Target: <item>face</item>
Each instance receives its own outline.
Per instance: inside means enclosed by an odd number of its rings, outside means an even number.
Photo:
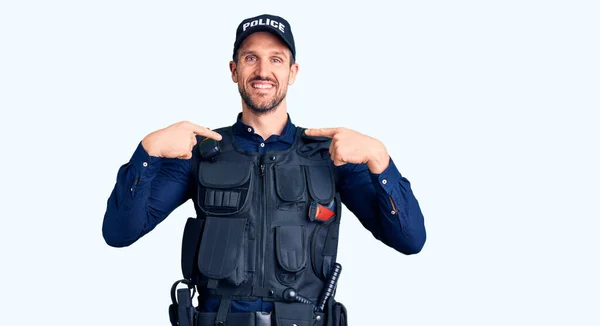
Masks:
[[[233,82],[238,83],[238,88],[245,107],[259,115],[263,114],[276,109],[286,96],[288,85],[293,85],[298,69],[298,64],[290,65],[291,53],[288,47],[276,36],[267,32],[256,32],[247,37],[238,50],[238,62],[230,62],[230,67]]]

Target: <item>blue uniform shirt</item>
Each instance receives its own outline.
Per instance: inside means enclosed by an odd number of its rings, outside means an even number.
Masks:
[[[191,188],[196,185],[191,181],[191,160],[172,158],[162,158],[151,156],[145,151],[140,142],[128,163],[119,168],[115,186],[108,200],[102,228],[104,238],[108,245],[116,247],[124,247],[130,245],[152,230],[174,210],[191,198]],[[404,254],[415,254],[421,250],[426,240],[426,234],[422,212],[408,180],[402,176],[390,157],[389,166],[380,174],[371,173],[365,164],[347,164],[336,167],[339,177],[337,187],[343,203],[378,240]],[[254,128],[241,122],[241,113],[232,128],[238,146],[246,150],[260,153],[275,150],[284,150],[293,144],[296,127],[289,117],[281,135],[271,135],[266,141],[259,135],[254,133]],[[271,311],[272,303],[259,301],[232,301],[231,311]],[[219,301],[202,302],[202,311],[216,311]]]

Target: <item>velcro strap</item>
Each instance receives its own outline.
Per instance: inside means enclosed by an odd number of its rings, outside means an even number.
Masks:
[[[230,297],[224,296],[223,296],[220,303],[217,314],[216,318],[215,323],[216,326],[221,326],[226,325],[227,315],[230,309],[231,299]]]
[[[209,279],[207,286],[207,288],[212,289],[216,289],[218,286],[219,280],[215,279]]]
[[[261,287],[253,287],[252,290],[252,296],[261,297],[272,297],[276,294],[275,293],[274,289],[267,288]]]

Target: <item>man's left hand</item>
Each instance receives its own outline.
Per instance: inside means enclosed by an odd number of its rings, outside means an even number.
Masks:
[[[348,163],[358,164],[365,163],[373,174],[380,174],[388,167],[390,158],[385,147],[382,142],[377,139],[346,128],[340,127],[338,128],[328,128],[308,129],[304,132],[308,136],[327,137],[332,139],[329,151],[334,164],[338,166]]]

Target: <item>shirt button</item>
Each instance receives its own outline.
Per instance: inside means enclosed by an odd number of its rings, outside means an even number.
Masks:
[[[148,163],[147,162],[143,162],[143,166],[146,167],[148,166]]]
[[[382,182],[383,184],[387,184],[387,180],[385,179],[383,179]]]
[[[263,143],[261,143],[260,146],[263,147],[266,145]]]
[[[246,130],[248,130],[248,132],[252,132],[252,129],[250,127]]]
[[[396,213],[395,209],[394,211],[393,209],[391,212],[392,215],[395,215]]]

